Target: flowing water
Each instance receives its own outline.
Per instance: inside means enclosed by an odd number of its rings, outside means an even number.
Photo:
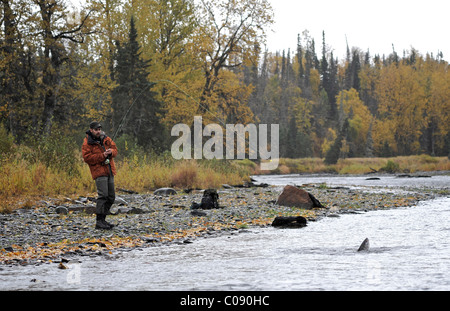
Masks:
[[[154,247],[117,253],[108,257],[80,257],[81,262],[70,262],[68,271],[57,269],[55,264],[46,264],[38,266],[13,267],[3,266],[0,272],[0,290],[450,290],[450,197],[440,197],[433,200],[421,202],[416,207],[407,207],[391,210],[373,211],[355,215],[343,215],[338,218],[326,218],[316,222],[310,222],[307,227],[300,229],[279,229],[269,228],[248,230],[244,233],[197,240],[191,244]],[[260,181],[278,185],[323,182],[328,184],[361,187],[373,186],[396,187],[408,186],[449,189],[450,176],[439,176],[423,179],[391,179],[372,181],[350,177],[328,177],[273,176],[256,178]],[[370,239],[370,250],[366,252],[356,252],[365,237]]]

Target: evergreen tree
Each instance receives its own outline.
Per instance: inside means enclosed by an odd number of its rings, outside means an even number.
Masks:
[[[304,76],[303,57],[303,51],[301,43],[301,39],[300,34],[298,34],[297,45],[297,60],[299,65],[298,80],[298,86],[301,88],[303,88],[304,84]]]
[[[149,66],[149,61],[142,60],[139,44],[137,40],[138,36],[133,16],[130,21],[130,27],[128,41],[122,45],[117,41],[117,49],[115,75],[118,85],[112,92],[113,107],[112,126],[119,136],[125,134],[136,140],[138,144],[147,148],[154,150],[160,150],[163,146],[164,139],[163,134],[164,132],[159,120],[161,116],[161,103],[155,99],[156,93],[151,90],[154,84],[149,82],[147,78],[148,74],[147,70]]]
[[[297,130],[296,121],[294,116],[291,116],[288,127],[287,137],[286,156],[288,158],[297,158],[298,154],[297,153],[298,148],[300,147],[297,142]]]
[[[334,59],[333,54],[333,52],[331,52],[330,61],[329,85],[329,89],[327,90],[329,99],[330,101],[330,118],[332,121],[336,121],[337,117],[337,109],[336,96],[337,96],[339,92],[338,75],[338,59]]]
[[[329,96],[330,96],[329,92],[330,88],[330,84],[329,69],[327,57],[326,52],[325,36],[325,32],[323,30],[323,40],[322,53],[322,57],[320,65],[320,70],[322,87],[327,91],[328,95]]]
[[[351,67],[352,83],[352,87],[359,92],[360,92],[360,82],[359,73],[361,69],[360,58],[358,51],[355,49],[353,52]]]
[[[328,113],[328,117],[331,121],[335,121],[337,116],[336,97],[339,91],[337,77],[338,71],[337,65],[337,61],[334,60],[333,53],[331,52],[330,59],[329,63],[328,61],[327,52],[325,40],[325,32],[323,32],[323,38],[322,57],[320,65],[321,83],[322,88],[326,91],[329,103]]]
[[[342,145],[343,140],[346,139],[348,132],[349,125],[348,118],[346,118],[340,131],[338,136],[335,141],[326,154],[325,158],[324,163],[328,165],[335,164],[337,163],[340,157]]]

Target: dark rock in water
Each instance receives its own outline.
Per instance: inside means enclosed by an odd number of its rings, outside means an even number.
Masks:
[[[334,218],[338,218],[341,216],[337,214],[330,214],[328,215],[327,216],[327,217]]]
[[[397,175],[396,178],[430,178],[433,176],[429,175],[417,175],[403,174],[399,174],[401,175]]]
[[[369,177],[371,178],[366,178],[367,182],[368,181],[380,180],[380,178],[376,177]]]
[[[175,189],[171,188],[162,188],[154,191],[154,195],[176,195],[177,193],[177,191]]]
[[[399,174],[401,175],[397,175],[396,178],[411,178],[412,176],[408,174]]]
[[[367,237],[360,246],[358,250],[358,252],[365,251],[369,251],[370,246],[369,241],[369,240]]]
[[[278,205],[290,207],[296,207],[304,209],[311,209],[315,207],[324,208],[324,206],[311,194],[304,190],[297,187],[288,185],[283,190],[277,201]]]
[[[271,225],[275,227],[290,228],[301,228],[306,226],[307,224],[307,219],[301,216],[296,216],[291,217],[276,217]]]

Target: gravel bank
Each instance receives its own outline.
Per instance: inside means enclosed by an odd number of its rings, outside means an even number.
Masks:
[[[202,191],[194,191],[188,194],[180,191],[177,195],[163,196],[151,194],[119,194],[118,204],[113,205],[113,210],[117,215],[108,216],[108,221],[118,225],[111,231],[95,230],[95,216],[76,210],[95,205],[87,198],[81,198],[76,202],[68,202],[57,206],[54,199],[49,198],[41,202],[44,207],[15,210],[12,214],[0,214],[0,264],[24,265],[63,261],[72,256],[96,256],[126,249],[140,247],[146,247],[171,243],[193,243],[197,237],[207,237],[225,233],[237,233],[253,226],[268,227],[276,216],[304,216],[310,221],[316,221],[323,217],[339,217],[339,213],[361,213],[371,210],[393,208],[401,206],[413,206],[419,201],[433,198],[434,194],[423,192],[383,192],[356,190],[343,187],[333,188],[315,184],[302,187],[312,193],[327,209],[304,210],[279,206],[275,203],[283,187],[262,187],[221,189],[219,193],[219,203],[222,208],[214,210],[199,210],[193,211],[189,208],[193,202],[201,202]]]

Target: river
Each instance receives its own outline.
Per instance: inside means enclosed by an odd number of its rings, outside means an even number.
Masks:
[[[70,262],[68,270],[56,269],[55,264],[45,264],[38,266],[13,267],[3,266],[0,271],[0,290],[207,290],[286,290],[450,290],[450,197],[440,197],[433,200],[421,202],[416,206],[354,214],[345,214],[337,218],[326,218],[316,222],[310,222],[307,227],[300,229],[248,229],[243,233],[196,240],[191,244],[153,247],[116,253],[108,257],[82,257],[80,262]],[[378,191],[398,189],[403,187],[447,189],[450,184],[450,176],[434,176],[430,178],[404,178],[382,177],[378,180],[372,181],[357,177],[292,176],[256,176],[257,181],[276,185],[314,183],[326,183],[334,186],[369,187]],[[370,239],[370,250],[366,252],[357,252],[359,246],[366,237]]]

